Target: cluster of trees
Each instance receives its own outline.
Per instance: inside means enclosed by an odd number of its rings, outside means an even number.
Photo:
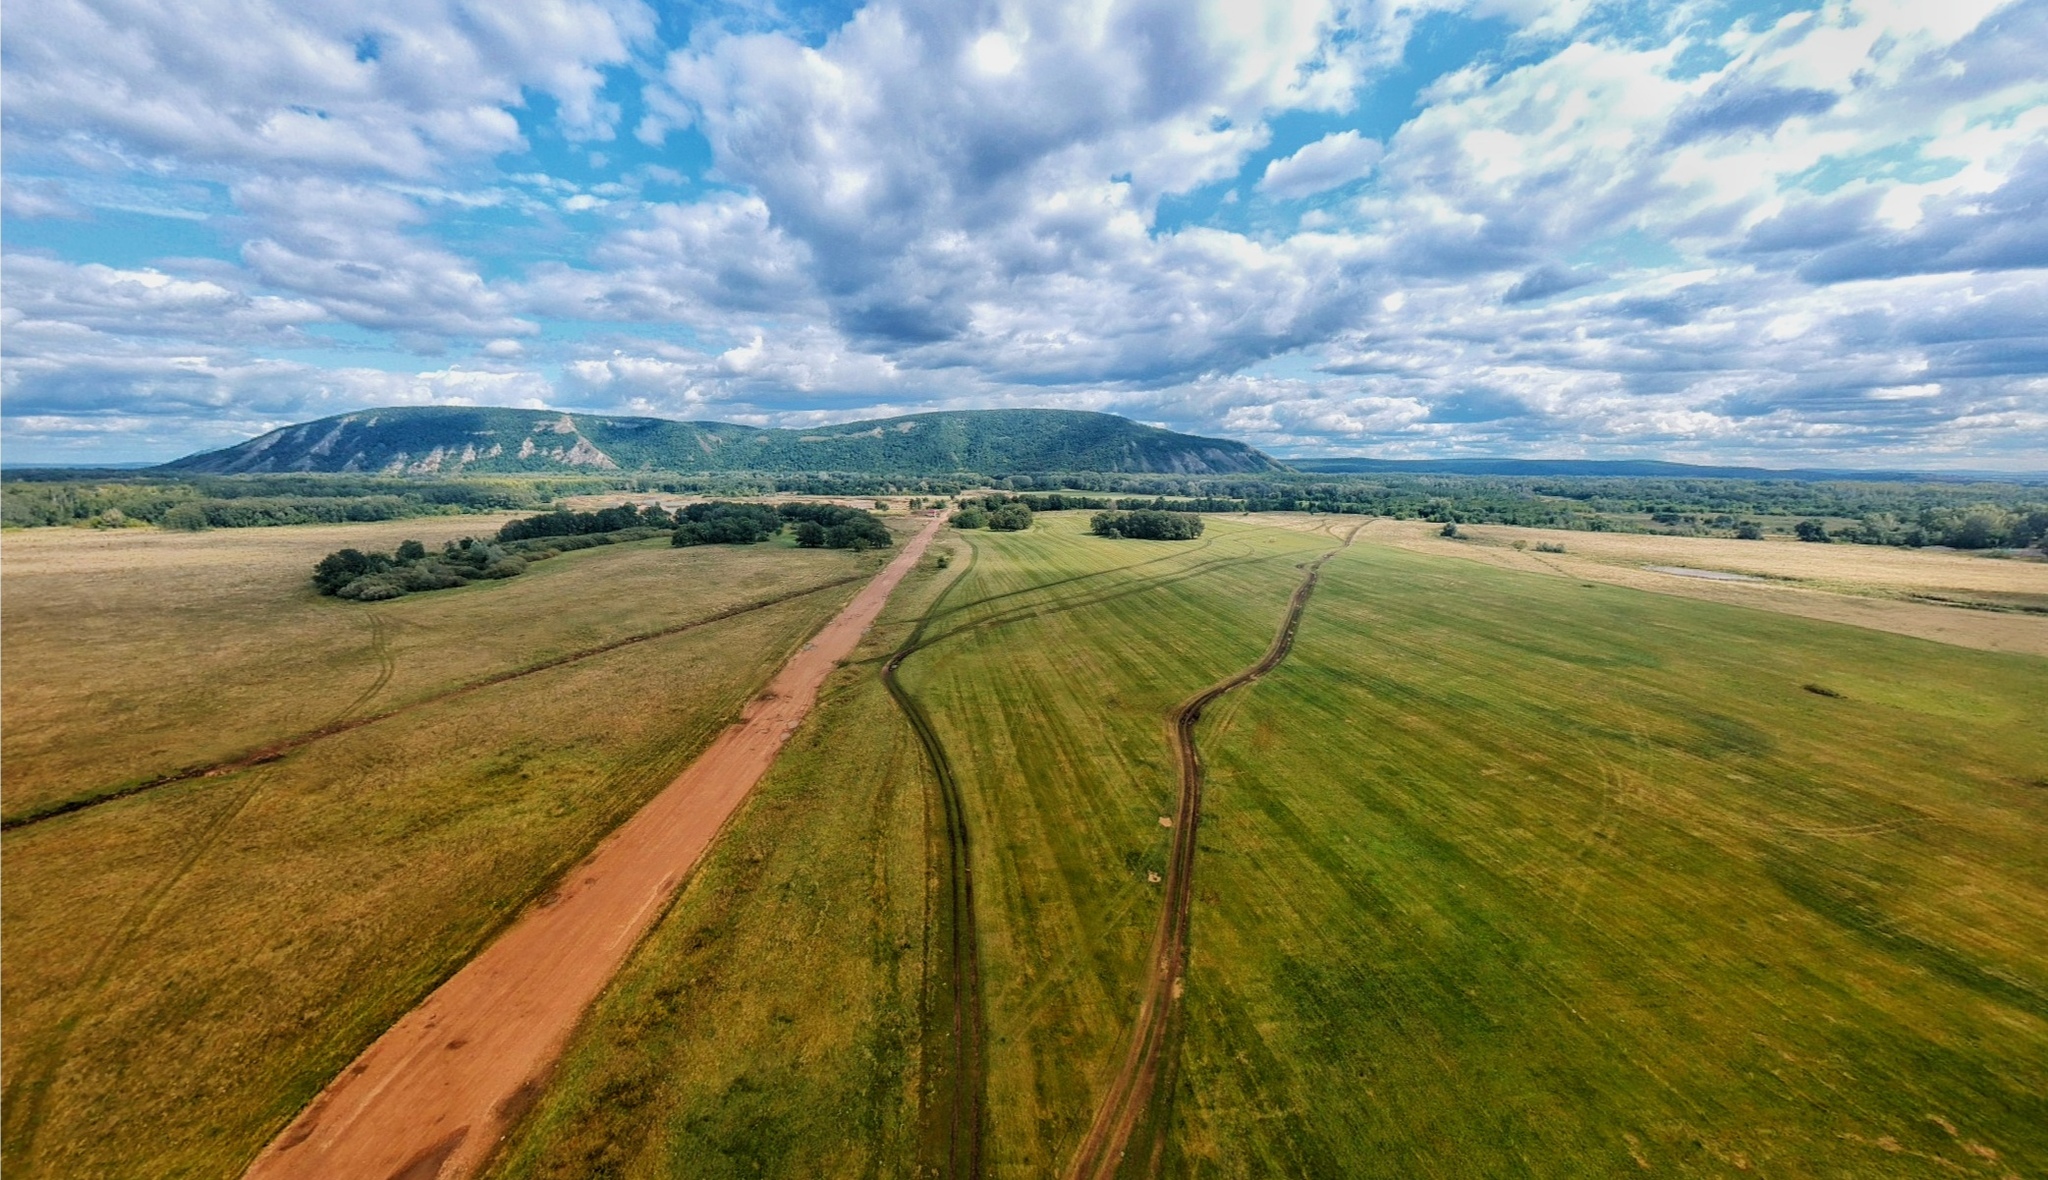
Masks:
[[[964,529],[986,528],[995,531],[1025,531],[1032,526],[1032,509],[1025,503],[1013,500],[999,503],[992,508],[973,504],[955,513],[949,521],[954,527]]]
[[[885,525],[871,512],[828,504],[789,502],[779,506],[778,512],[783,519],[793,522],[796,542],[801,547],[861,550],[891,547],[893,540]]]
[[[400,597],[409,593],[459,587],[479,579],[500,579],[518,576],[527,570],[528,560],[498,545],[469,537],[447,542],[439,552],[431,552],[418,540],[403,541],[392,555],[346,548],[328,555],[316,565],[313,580],[316,588],[323,594],[361,601],[379,601]]]
[[[785,522],[775,508],[765,505],[718,501],[690,505],[678,514],[672,542],[677,548],[707,544],[750,544],[767,540],[781,531]]]
[[[1123,537],[1156,540],[1189,540],[1199,537],[1205,528],[1201,517],[1192,513],[1142,509],[1128,512],[1112,511],[1097,512],[1091,519],[1091,531],[1097,535],[1113,538]]]
[[[2048,506],[2011,508],[1993,503],[1979,503],[1974,505],[1930,507],[1904,519],[1893,513],[1873,513],[1843,527],[1831,531],[1820,518],[1799,521],[1794,532],[1800,541],[1824,543],[1833,541],[1910,547],[1941,546],[1970,550],[1996,548],[2027,548],[2048,546]]]
[[[649,505],[643,508],[624,503],[592,512],[577,512],[561,509],[508,522],[500,528],[497,539],[502,542],[608,533],[635,528],[668,529],[677,524],[676,518],[657,505]]]

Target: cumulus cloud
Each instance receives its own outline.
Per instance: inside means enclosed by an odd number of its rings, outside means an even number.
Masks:
[[[8,255],[5,291],[9,447],[29,422],[51,439],[170,419],[218,434],[384,399],[500,399],[782,423],[843,418],[881,407],[1054,404],[1114,411],[1285,449],[1722,455],[1803,462],[2047,462],[2042,306],[2048,274],[2048,6],[2031,2],[1829,6],[1770,19],[1494,1],[1430,20],[1505,19],[1515,34],[1427,81],[1394,131],[1368,121],[1425,10],[1318,0],[1279,5],[1153,0],[872,0],[836,26],[762,5],[712,6],[659,25],[640,0],[555,0],[514,10],[457,2],[109,8],[105,0],[56,0],[8,19],[6,216],[32,233],[127,207],[188,218],[222,241],[211,259],[57,248]],[[1326,134],[1275,159],[1270,146],[1307,118]]]
[[[521,104],[522,86],[548,94],[559,104],[563,126],[579,136],[608,137],[619,113],[601,97],[603,67],[626,62],[632,44],[652,34],[654,17],[638,0],[538,0],[516,6],[464,2],[238,3],[204,0],[167,4],[127,4],[101,0],[50,0],[10,12],[5,36],[9,68],[0,84],[12,134],[56,140],[79,135],[107,135],[150,155],[241,163],[283,162],[413,176],[432,174],[446,155],[503,151],[521,142],[517,123],[507,108]]]
[[[1258,191],[1281,200],[1297,200],[1365,177],[1384,155],[1382,145],[1353,131],[1335,132],[1303,147],[1290,156],[1269,162],[1257,186]]]

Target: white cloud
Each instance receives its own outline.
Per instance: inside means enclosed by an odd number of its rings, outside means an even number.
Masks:
[[[1270,162],[1257,186],[1260,192],[1282,200],[1298,199],[1352,182],[1367,175],[1383,155],[1382,145],[1353,131],[1333,133],[1303,147],[1290,156]]]

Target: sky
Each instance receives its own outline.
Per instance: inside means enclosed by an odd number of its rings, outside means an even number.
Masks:
[[[312,418],[373,406],[450,402],[797,426],[935,409],[1037,406],[1110,411],[1174,429],[1238,438],[1283,456],[1652,458],[1847,468],[2048,470],[2048,0],[1898,0],[1855,4],[1284,0],[893,0],[797,7],[766,0],[44,0],[10,6],[0,37],[0,452],[10,463],[162,460]]]

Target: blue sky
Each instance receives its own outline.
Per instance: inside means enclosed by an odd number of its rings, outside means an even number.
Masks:
[[[9,462],[163,459],[366,405],[438,402],[534,406],[791,425],[939,408],[1050,406],[1113,411],[1174,428],[1238,437],[1284,455],[1648,457],[1777,465],[2041,470],[2048,460],[2048,2],[1773,4],[1496,0],[1467,3],[917,0],[794,7],[763,0],[647,6],[634,0],[186,0],[179,4],[51,0],[10,9],[0,40],[5,139],[1,439]]]

